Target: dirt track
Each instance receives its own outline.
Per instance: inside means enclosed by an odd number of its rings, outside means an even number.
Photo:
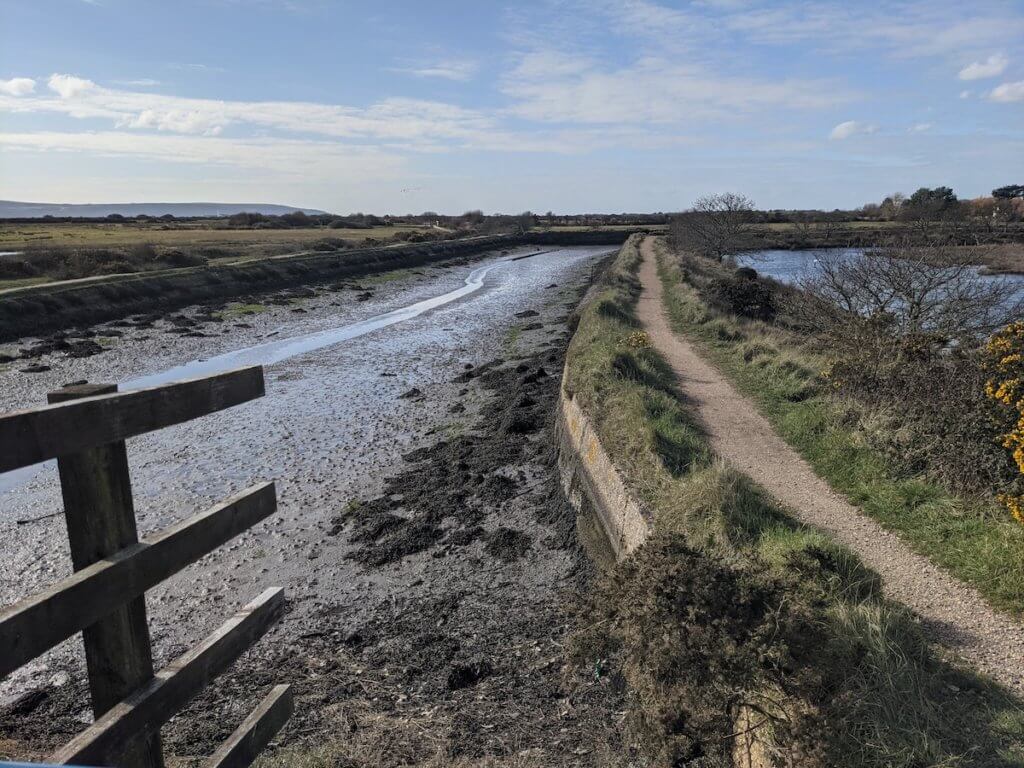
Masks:
[[[643,290],[639,303],[639,317],[657,350],[667,359],[677,375],[681,389],[709,437],[714,452],[756,481],[804,522],[828,532],[855,552],[883,577],[886,595],[909,606],[920,618],[931,637],[1003,685],[1024,695],[1024,626],[990,608],[976,591],[960,582],[913,551],[897,536],[887,531],[834,492],[791,447],[782,440],[752,403],[737,392],[725,377],[699,355],[691,344],[671,331],[662,302],[663,287],[658,275],[652,238],[646,238],[641,247],[643,258],[640,274]]]
[[[164,663],[214,627],[234,608],[270,584],[282,584],[289,595],[289,611],[278,628],[163,731],[167,751],[185,759],[209,754],[273,682],[295,683],[297,711],[283,738],[286,749],[338,741],[331,765],[447,765],[489,757],[519,765],[608,765],[619,748],[622,701],[606,682],[574,677],[564,669],[564,642],[572,628],[572,598],[589,579],[589,566],[575,539],[575,517],[559,491],[549,434],[567,337],[567,315],[587,285],[599,249],[570,249],[516,261],[498,255],[481,291],[416,318],[268,366],[268,397],[212,417],[130,441],[129,452],[141,529],[152,531],[260,478],[279,478],[280,511],[271,519],[148,595],[157,662]],[[370,317],[461,286],[471,267],[454,266],[379,284],[320,291],[245,320],[246,329],[202,320],[188,337],[161,321],[144,328],[124,327],[113,348],[81,360],[53,351],[38,358],[53,369],[39,374],[19,374],[17,364],[0,373],[5,409],[40,401],[45,390],[78,378],[123,380],[272,338],[322,330]],[[89,718],[76,639],[3,686],[7,698],[30,692],[0,711],[0,756],[38,757],[82,728]],[[4,603],[35,590],[67,570],[60,517],[20,526],[15,521],[60,507],[52,470],[0,496],[0,536],[19,565],[0,579]],[[186,314],[208,318],[209,308]]]

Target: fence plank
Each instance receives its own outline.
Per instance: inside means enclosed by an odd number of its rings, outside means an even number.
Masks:
[[[293,703],[290,685],[279,685],[274,688],[236,730],[203,765],[203,768],[247,768],[280,730],[290,717],[293,711]]]
[[[70,552],[74,569],[78,571],[138,542],[137,530],[125,442],[120,440],[60,456],[58,464]],[[82,634],[94,717],[99,718],[119,702],[153,678],[153,664],[144,597],[140,594],[124,604],[114,604],[96,621],[84,627]],[[159,734],[133,736],[127,743],[123,759],[124,768],[163,768]],[[118,391],[115,384],[94,384],[49,393],[48,402],[59,403]]]
[[[283,589],[271,587],[251,602],[200,644],[158,672],[152,681],[120,703],[50,758],[51,762],[68,765],[117,765],[126,739],[133,735],[155,733],[157,729],[269,629],[283,603]]]
[[[0,415],[0,472],[4,472],[173,425],[237,405],[262,396],[265,392],[262,367],[256,366],[134,391],[97,396]]]
[[[260,483],[207,510],[182,521],[80,571],[37,595],[28,598],[0,612],[0,678],[96,621],[115,607],[137,596],[269,516],[276,510],[276,493],[274,483]]]

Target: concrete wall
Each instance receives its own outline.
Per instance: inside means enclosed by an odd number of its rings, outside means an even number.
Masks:
[[[625,558],[646,540],[651,530],[650,516],[630,494],[618,470],[609,458],[588,418],[573,398],[562,389],[560,393],[557,427],[559,469],[567,498],[578,513],[591,512],[596,518],[617,561]]]

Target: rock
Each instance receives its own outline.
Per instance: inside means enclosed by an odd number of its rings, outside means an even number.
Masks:
[[[399,399],[413,399],[420,398],[424,396],[422,391],[414,387],[399,396]]]
[[[99,354],[105,351],[101,345],[94,341],[87,339],[70,343],[65,351],[66,355],[71,358],[83,358]]]
[[[539,315],[539,312],[532,310],[526,310],[521,312],[515,313],[515,317],[522,318],[535,317]]]
[[[40,373],[45,372],[51,370],[50,366],[42,364],[33,364],[19,370],[23,373]]]

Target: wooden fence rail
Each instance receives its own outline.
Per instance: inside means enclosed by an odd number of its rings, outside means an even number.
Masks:
[[[38,594],[0,610],[0,679],[78,632],[82,632],[95,723],[50,758],[53,763],[134,768],[163,768],[159,728],[264,634],[279,616],[285,598],[280,588],[269,588],[200,644],[154,674],[144,592],[277,511],[274,483],[258,484],[209,509],[139,541],[127,461],[126,439],[244,403],[265,394],[262,368],[254,367],[120,394],[115,385],[81,385],[49,393],[49,405],[0,416],[0,473],[57,458],[74,574]],[[241,768],[249,764],[285,723],[293,710],[289,686],[277,686],[213,756],[207,765]]]

